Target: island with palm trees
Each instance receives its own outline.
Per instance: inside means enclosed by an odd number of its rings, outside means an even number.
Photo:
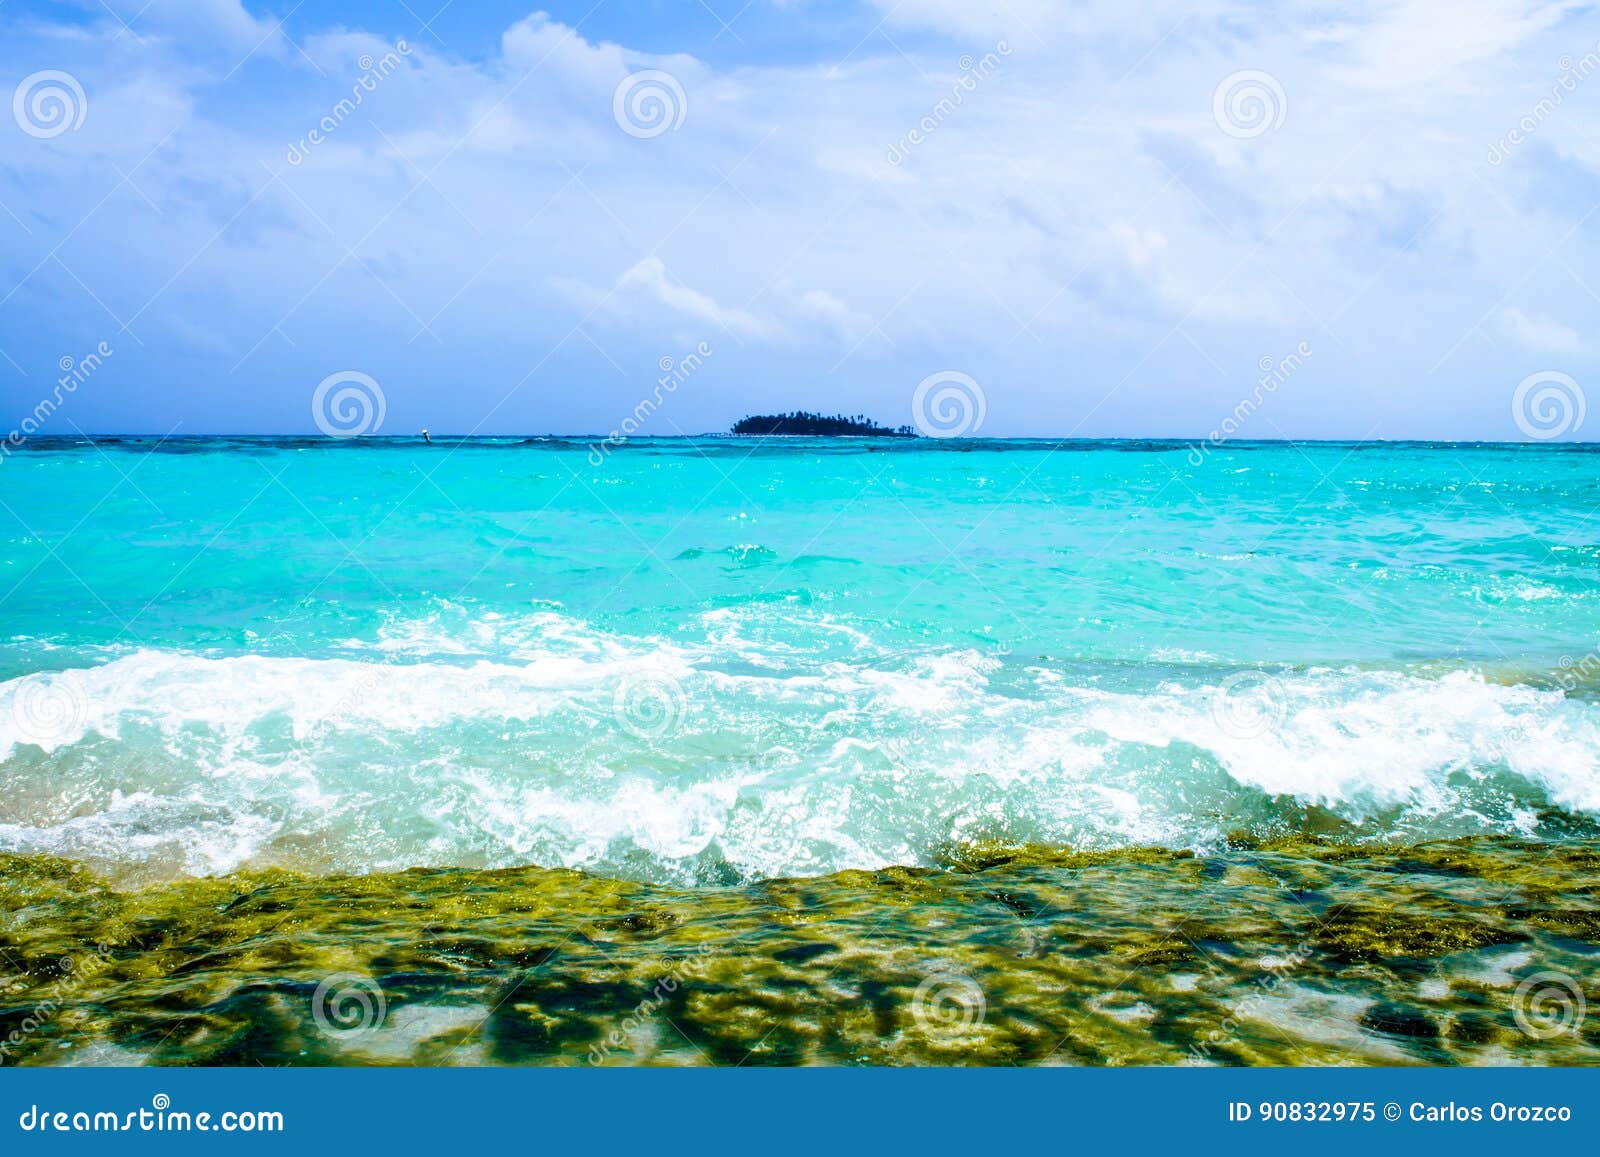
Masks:
[[[863,415],[826,415],[804,411],[794,411],[786,414],[752,415],[739,420],[730,428],[733,435],[778,436],[816,436],[831,437],[848,436],[905,438],[918,436],[912,426],[886,427]]]

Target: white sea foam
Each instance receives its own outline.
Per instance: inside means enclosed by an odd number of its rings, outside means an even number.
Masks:
[[[149,649],[94,667],[0,683],[0,754],[10,755],[19,744],[33,744],[49,752],[93,735],[116,739],[128,723],[145,722],[171,732],[194,724],[234,736],[274,717],[288,720],[294,740],[305,740],[318,730],[360,728],[409,733],[465,718],[529,720],[586,697],[598,697],[623,676],[641,671],[681,676],[689,669],[680,655],[665,646],[644,654],[615,652],[590,659],[554,652],[527,655],[524,662],[384,663],[339,659],[315,660],[253,656],[212,658]],[[31,694],[47,682],[72,685],[67,718],[40,725],[29,708]]]
[[[210,656],[167,651],[108,652],[103,663],[0,683],[0,850],[42,851],[203,875],[271,861],[318,869],[377,870],[420,864],[562,864],[676,880],[810,873],[926,860],[940,842],[993,835],[1101,847],[1150,842],[1205,847],[1231,829],[1295,818],[1298,809],[1320,806],[1366,835],[1418,838],[1477,830],[1532,832],[1544,807],[1600,817],[1600,707],[1534,687],[1493,683],[1467,670],[1432,676],[1394,670],[1297,670],[1257,678],[1267,699],[1243,725],[1218,699],[1230,693],[1230,672],[1185,665],[1144,686],[1058,663],[1011,664],[980,650],[870,651],[854,661],[766,643],[745,623],[724,615],[698,644],[615,636],[544,610],[522,619],[399,624],[375,645],[352,642],[334,657]],[[821,630],[849,644],[849,624],[822,624]]]

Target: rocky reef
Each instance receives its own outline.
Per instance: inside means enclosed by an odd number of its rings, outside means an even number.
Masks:
[[[1039,846],[967,845],[947,850],[940,865],[684,891],[554,869],[427,870],[315,879],[276,871],[123,890],[69,861],[0,855],[0,1060],[7,1064],[570,1064],[730,1065],[871,1064],[1592,1064],[1600,1061],[1600,844],[1539,845],[1484,838],[1396,848],[1247,840],[1211,858],[1155,848],[1083,855]]]

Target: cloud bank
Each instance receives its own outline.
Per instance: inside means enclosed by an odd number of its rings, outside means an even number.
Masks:
[[[0,396],[9,426],[54,387],[60,361],[109,342],[117,354],[61,411],[59,431],[309,431],[311,391],[331,373],[355,369],[383,383],[388,432],[590,432],[612,430],[654,383],[660,361],[707,343],[717,356],[650,419],[650,433],[701,432],[760,408],[840,409],[904,423],[917,382],[942,370],[970,375],[987,394],[986,434],[1194,435],[1213,429],[1255,387],[1260,365],[1307,345],[1317,353],[1238,436],[1518,438],[1509,400],[1520,379],[1550,369],[1596,383],[1593,330],[1600,319],[1595,213],[1600,193],[1600,22],[1589,5],[1516,2],[1315,4],[967,4],[948,0],[860,5],[845,49],[805,59],[688,42],[646,52],[588,31],[583,14],[529,12],[481,54],[450,51],[420,28],[298,25],[227,0],[160,0],[141,12],[0,10],[14,117],[0,125]],[[65,72],[82,88],[82,124],[60,130],[21,88],[42,72]],[[810,6],[757,4],[740,22],[806,22]]]

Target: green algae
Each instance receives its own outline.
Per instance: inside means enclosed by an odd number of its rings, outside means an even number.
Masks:
[[[1352,846],[1299,836],[1266,842],[1238,840],[1216,857],[1156,848],[1097,853],[989,843],[943,849],[935,865],[686,891],[556,869],[426,870],[326,879],[274,871],[122,889],[71,862],[0,855],[0,1062],[23,1064],[1136,1064],[1597,1063],[1600,1054],[1600,994],[1600,845],[1534,845],[1487,837],[1404,847]],[[1535,982],[1567,996],[1568,1024],[1529,994]]]

